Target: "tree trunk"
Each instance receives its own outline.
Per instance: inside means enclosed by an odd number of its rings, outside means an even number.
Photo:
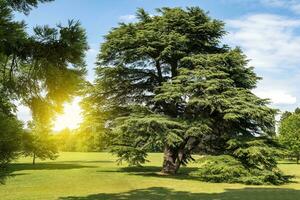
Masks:
[[[177,70],[178,67],[177,64],[178,66],[177,61],[175,61],[175,62],[171,64],[171,74],[172,78],[176,77],[178,75]]]
[[[36,156],[34,152],[33,156],[33,160],[32,164],[35,165],[35,162]]]
[[[297,152],[296,161],[297,159],[297,164],[299,164],[300,154],[298,153]]]
[[[160,62],[159,60],[156,60],[156,64],[154,65],[156,65],[158,78],[159,84],[160,86],[162,84],[163,80],[162,72]]]
[[[166,144],[164,151],[164,156],[163,167],[161,172],[165,174],[172,175],[176,174],[180,166],[181,162],[181,161],[178,160],[178,155],[177,151],[171,148],[167,145]]]

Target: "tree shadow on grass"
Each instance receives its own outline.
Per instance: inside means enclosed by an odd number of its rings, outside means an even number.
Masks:
[[[300,194],[299,190],[290,189],[270,188],[256,188],[234,189],[228,189],[221,193],[211,193],[213,194],[205,193],[194,193],[183,191],[177,191],[164,187],[150,187],[152,188],[140,189],[134,190],[122,193],[117,193],[111,194],[105,193],[93,194],[86,196],[75,196],[61,197],[57,200],[294,200],[299,199]]]
[[[38,163],[34,165],[29,163],[15,163],[10,165],[9,167],[9,171],[16,172],[14,171],[31,170],[67,170],[71,169],[90,168],[95,168],[95,166],[88,166],[76,164],[68,163],[52,162],[54,163]]]
[[[10,173],[7,169],[1,168],[0,169],[0,185],[6,184],[5,183],[7,179],[11,174]]]
[[[95,163],[95,164],[99,163],[103,164],[108,163],[115,163],[115,161],[107,160],[98,160],[92,161],[94,160],[86,161],[79,160],[77,161],[67,161],[63,163],[80,163],[78,162],[85,163]]]
[[[29,173],[14,173],[12,174],[11,172],[7,171],[1,171],[0,174],[0,185],[5,185],[5,184],[7,180],[7,179],[12,178],[17,176],[26,175]]]
[[[53,162],[51,163],[38,163],[34,165],[30,163],[15,163],[11,164],[7,167],[2,169],[0,169],[0,184],[5,184],[5,183],[8,178],[12,178],[16,176],[29,174],[27,173],[22,173],[19,171],[28,170],[68,170],[72,169],[89,168],[94,168],[97,166],[88,166],[76,164],[68,163]]]
[[[117,168],[113,170],[106,170],[96,171],[99,172],[106,172],[111,173],[109,172],[116,173],[126,173],[130,175],[136,175],[148,177],[164,178],[168,178],[184,180],[199,180],[199,178],[195,176],[191,176],[190,173],[197,170],[199,168],[193,167],[184,167],[180,168],[179,172],[175,175],[164,175],[160,173],[160,172],[162,168],[157,166],[144,166],[142,167],[129,167]]]
[[[146,174],[157,173],[161,171],[162,167],[156,166],[128,166],[130,167],[125,167],[117,168],[114,170],[109,170],[97,171],[100,172],[112,172],[129,173],[144,173]],[[193,167],[181,167],[179,171],[179,174],[189,174],[189,173],[194,171],[198,169],[199,168]]]
[[[26,173],[12,173],[14,172],[9,169],[10,168],[5,167],[1,167],[0,170],[0,185],[4,185],[5,184],[7,179],[10,178],[17,176],[24,175],[28,174]]]
[[[298,164],[295,162],[281,162],[277,164],[281,165],[279,164],[287,165],[291,165],[300,166],[300,164]]]
[[[120,168],[120,167],[111,168],[111,170],[99,170],[96,172],[100,172],[115,173],[150,173],[159,172],[161,168],[162,167],[152,166],[143,166],[141,167],[135,166],[131,167],[124,167]]]

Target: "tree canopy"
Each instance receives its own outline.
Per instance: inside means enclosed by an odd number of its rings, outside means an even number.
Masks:
[[[88,48],[85,31],[77,21],[70,20],[67,25],[60,24],[55,27],[43,26],[38,26],[33,29],[33,33],[29,34],[26,30],[26,25],[24,21],[16,21],[13,16],[14,12],[21,12],[28,14],[32,8],[37,7],[39,3],[49,2],[52,0],[0,0],[0,98],[0,123],[2,124],[0,138],[1,148],[11,149],[11,151],[0,155],[4,157],[11,155],[15,155],[17,151],[20,151],[22,123],[16,119],[16,103],[20,102],[31,109],[33,120],[33,124],[40,129],[51,129],[52,121],[56,113],[61,111],[63,103],[70,100],[78,91],[79,87],[84,83],[85,67],[85,52]],[[9,161],[15,157],[11,156],[8,158],[0,158],[2,163]]]
[[[292,113],[287,117],[282,120],[279,127],[279,139],[282,144],[292,157],[296,158],[297,162],[298,163],[299,163],[300,157],[300,113],[296,112]]]
[[[139,165],[145,162],[149,146],[156,145],[164,149],[163,173],[172,174],[176,173],[180,166],[189,162],[192,157],[192,153],[198,151],[217,154],[226,151],[228,140],[238,137],[270,136],[274,134],[274,116],[277,111],[267,107],[268,101],[257,97],[251,92],[259,79],[254,72],[252,67],[247,66],[248,62],[246,57],[239,48],[230,48],[226,45],[222,45],[221,40],[225,33],[224,22],[210,18],[206,12],[196,6],[185,9],[177,8],[165,8],[157,9],[158,15],[152,16],[142,9],[138,9],[137,14],[138,22],[126,24],[122,23],[107,34],[98,56],[96,72],[97,77],[94,85],[89,90],[89,95],[85,98],[86,114],[98,118],[106,132],[112,151],[119,156],[120,161],[124,160],[132,164]]]
[[[53,105],[54,108],[58,109],[64,101],[69,100],[71,95],[75,93],[78,89],[78,84],[82,79],[85,72],[85,65],[84,61],[85,51],[88,47],[87,45],[85,32],[81,27],[79,22],[73,21],[69,21],[68,26],[59,25],[54,28],[47,26],[39,26],[34,28],[34,34],[30,36],[25,30],[26,26],[24,22],[13,21],[13,10],[29,12],[32,6],[37,6],[38,2],[47,2],[47,0],[37,1],[38,0],[6,1],[1,0],[0,38],[1,38],[0,52],[1,72],[1,90],[6,93],[12,99],[18,99],[28,106],[34,109],[36,99],[41,99]]]

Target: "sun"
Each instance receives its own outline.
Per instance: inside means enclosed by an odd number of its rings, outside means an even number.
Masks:
[[[82,111],[79,105],[80,99],[81,98],[77,97],[70,103],[68,103],[64,104],[64,111],[62,115],[57,116],[54,122],[54,126],[53,130],[55,131],[59,131],[64,129],[66,128],[71,129],[75,129],[79,127],[79,125],[82,121],[82,117],[81,113]]]

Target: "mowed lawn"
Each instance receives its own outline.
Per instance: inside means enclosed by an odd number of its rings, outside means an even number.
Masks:
[[[106,200],[124,200],[128,199],[139,200],[195,200],[236,200],[240,199],[247,200],[295,200],[300,199],[300,165],[285,163],[280,164],[280,168],[289,174],[296,175],[294,182],[283,186],[247,186],[239,184],[222,184],[201,182],[192,177],[184,175],[190,171],[195,170],[195,164],[191,164],[186,168],[181,170],[181,174],[173,177],[165,176],[161,176],[156,173],[160,170],[162,159],[162,154],[150,154],[149,158],[150,162],[142,168],[127,167],[126,163],[117,166],[115,157],[108,153],[61,153],[59,158],[54,161],[38,161],[34,167],[29,159],[21,159],[11,167],[12,172],[11,176],[7,179],[5,185],[0,185],[0,200]]]

